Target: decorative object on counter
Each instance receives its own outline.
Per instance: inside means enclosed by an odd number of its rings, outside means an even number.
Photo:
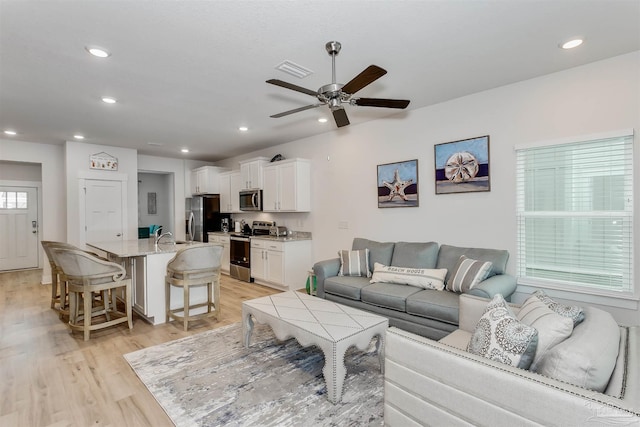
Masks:
[[[377,169],[378,189],[378,208],[403,207],[415,207],[419,206],[418,191],[418,159],[401,162],[378,165]]]
[[[93,169],[111,170],[116,171],[118,170],[118,159],[104,152],[93,154],[90,157],[90,168]]]
[[[489,156],[489,135],[474,138],[435,145],[435,176],[436,194],[446,194],[468,192],[490,191]]]
[[[271,163],[279,161],[285,160],[285,157],[280,154],[276,154],[270,161]]]

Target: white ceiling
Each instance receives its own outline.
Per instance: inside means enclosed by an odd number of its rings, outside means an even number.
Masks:
[[[326,106],[277,119],[268,116],[315,102],[310,96],[264,83],[273,77],[314,90],[331,81],[331,59],[323,46],[332,39],[343,43],[336,65],[338,82],[345,83],[370,64],[377,64],[389,73],[357,93],[364,97],[411,99],[410,110],[640,49],[640,0],[532,0],[366,1],[362,0],[232,1],[0,0],[0,129],[16,129],[16,140],[61,144],[78,132],[86,136],[85,142],[133,148],[144,154],[179,158],[182,146],[192,150],[185,158],[214,161],[325,132],[349,132],[353,125],[375,119],[402,120],[406,110],[346,106],[352,125],[337,130]],[[285,59],[315,71],[303,80],[273,68]],[[576,35],[586,38],[586,43],[570,52],[558,48],[558,44]],[[113,54],[104,60],[90,56],[83,48],[89,44],[107,48]],[[99,100],[107,94],[120,100],[116,105],[106,105]],[[331,119],[323,125],[316,121],[321,115]],[[242,124],[251,128],[246,134],[237,130]]]

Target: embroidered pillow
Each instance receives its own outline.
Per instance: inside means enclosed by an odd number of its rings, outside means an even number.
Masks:
[[[459,259],[454,268],[446,286],[447,290],[455,292],[466,292],[488,277],[492,268],[492,263],[488,261],[485,262],[472,259],[462,255]]]
[[[341,266],[338,275],[341,276],[354,276],[371,277],[371,273],[369,269],[369,249],[364,249],[352,251],[346,250],[337,251],[341,262]]]
[[[378,263],[374,263],[374,270],[370,283],[380,282],[387,283],[402,284],[419,287],[425,289],[444,290],[444,279],[448,269],[437,269],[415,268],[388,266]]]
[[[521,306],[517,316],[518,320],[526,324],[535,328],[538,332],[538,343],[533,362],[529,369],[535,372],[537,370],[537,366],[545,355],[551,348],[567,339],[572,334],[573,328],[573,323],[571,319],[560,315],[553,311],[535,296],[531,295]]]
[[[483,315],[477,323],[467,348],[468,352],[519,368],[528,369],[532,362],[536,351],[538,336],[536,329],[521,322],[514,315],[501,294],[497,294],[487,306]]]
[[[560,304],[556,302],[551,298],[542,290],[537,290],[532,294],[536,297],[546,305],[552,310],[562,316],[572,319],[574,327],[578,324],[584,320],[584,316],[583,309],[577,306],[571,306]]]

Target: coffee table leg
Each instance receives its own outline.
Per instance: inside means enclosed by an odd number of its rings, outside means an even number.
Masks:
[[[346,347],[334,343],[331,345],[327,345],[326,348],[322,348],[325,358],[325,364],[323,370],[323,376],[324,376],[327,389],[327,396],[329,401],[335,404],[341,401],[344,382],[346,375],[346,368],[344,362]]]
[[[378,356],[380,365],[381,373],[384,374],[385,361],[384,354],[385,345],[384,338],[384,333],[376,336],[376,349]]]
[[[254,324],[252,319],[250,313],[246,313],[243,309],[242,317],[243,315],[242,325],[243,341],[245,348],[249,348],[251,336],[253,329]]]

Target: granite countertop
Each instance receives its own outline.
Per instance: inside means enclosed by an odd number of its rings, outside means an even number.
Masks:
[[[311,232],[293,231],[291,235],[283,236],[261,235],[251,236],[250,235],[251,239],[262,240],[275,241],[286,242],[293,241],[312,240]],[[237,233],[232,232],[225,232],[218,231],[214,232],[209,232],[209,234],[222,235],[231,236]]]
[[[165,253],[175,253],[180,249],[189,245],[208,245],[208,243],[194,242],[180,242],[176,243],[167,241],[156,246],[153,237],[147,239],[143,239],[108,242],[94,242],[85,244],[88,246],[103,251],[121,258],[128,257],[142,256]]]

